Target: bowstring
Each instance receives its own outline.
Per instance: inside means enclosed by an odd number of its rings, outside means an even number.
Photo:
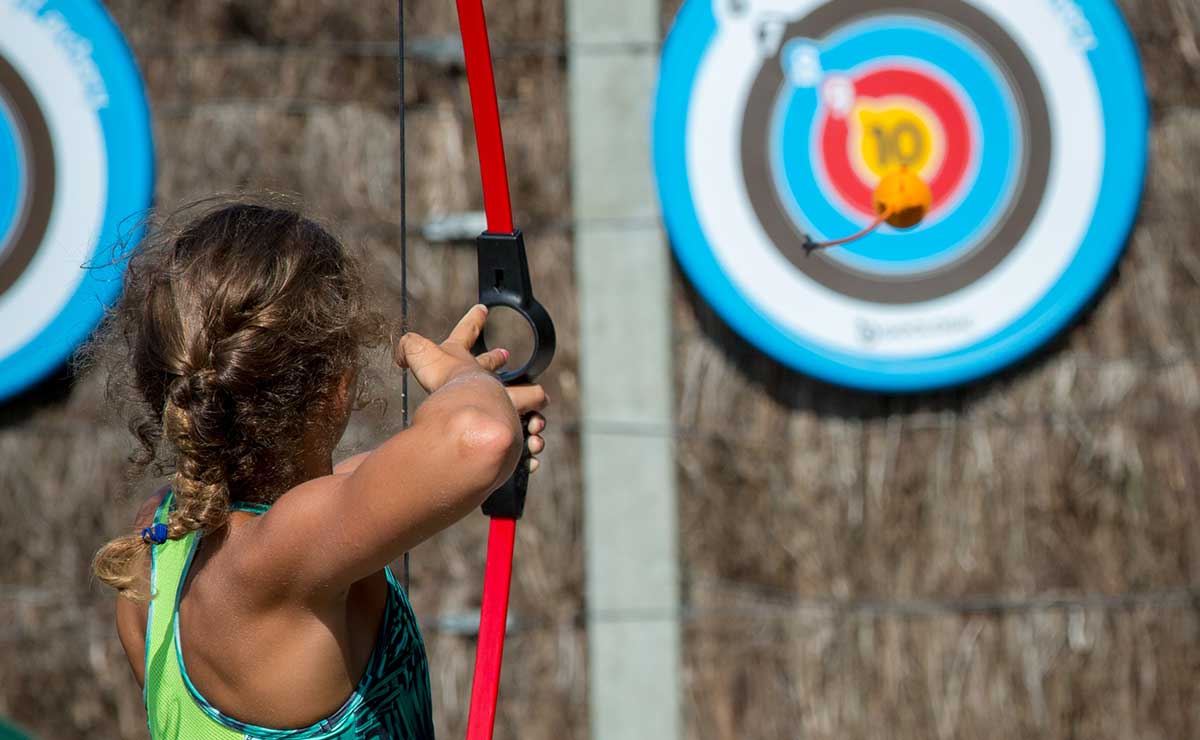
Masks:
[[[398,14],[398,34],[399,154],[400,235],[401,331],[406,333],[409,329],[408,297],[407,280],[408,275],[407,252],[406,140],[405,59],[406,46],[405,39],[404,7],[403,0],[397,0]],[[407,429],[409,425],[409,374],[406,367],[402,370],[401,393],[401,406],[402,428]],[[410,587],[410,554],[406,551],[403,556],[402,577],[403,586],[406,594]]]

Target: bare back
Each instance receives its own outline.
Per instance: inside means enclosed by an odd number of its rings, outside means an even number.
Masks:
[[[319,602],[300,604],[283,599],[262,596],[279,590],[256,582],[252,570],[247,568],[247,546],[271,512],[260,515],[234,511],[227,527],[215,536],[198,537],[182,585],[178,603],[179,647],[186,674],[198,693],[222,714],[248,724],[268,728],[297,728],[319,723],[339,711],[360,684],[379,642],[387,638],[381,632],[390,591],[385,570],[375,572]],[[140,683],[145,681],[147,607],[122,599],[118,605],[118,620],[128,658]],[[138,516],[138,526],[148,526],[163,497],[162,491],[147,502]],[[305,484],[307,495],[331,495],[322,488],[337,486],[335,475]],[[145,575],[150,578],[150,561],[145,562]]]

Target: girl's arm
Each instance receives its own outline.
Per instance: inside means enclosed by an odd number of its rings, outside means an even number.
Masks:
[[[514,391],[519,410],[503,385],[469,353],[486,317],[486,311],[478,307],[469,314],[441,346],[411,333],[402,340],[398,358],[431,393],[414,415],[411,426],[364,455],[353,471],[310,481],[288,492],[270,511],[255,522],[254,540],[248,545],[250,557],[239,558],[258,587],[284,589],[292,597],[336,597],[355,582],[385,566],[427,538],[469,514],[512,473],[520,457],[523,441],[518,414],[541,409],[546,399],[539,386]],[[484,358],[484,364],[499,365],[501,358]]]
[[[333,471],[333,475],[342,475],[351,473],[374,451],[359,453],[350,457],[335,465]]]

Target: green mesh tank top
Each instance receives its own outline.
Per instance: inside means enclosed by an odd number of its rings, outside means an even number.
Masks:
[[[246,724],[222,714],[201,695],[188,677],[181,648],[177,615],[181,590],[200,537],[193,534],[152,547],[151,587],[155,597],[150,606],[146,634],[145,700],[151,737],[157,740],[225,740],[232,739],[265,740],[410,740],[434,738],[428,666],[423,642],[413,613],[404,592],[389,569],[387,573],[389,595],[379,635],[364,674],[345,704],[328,718],[306,728],[279,730]],[[159,508],[154,521],[165,523],[172,498],[169,494]],[[240,510],[262,513],[267,507],[239,506]]]

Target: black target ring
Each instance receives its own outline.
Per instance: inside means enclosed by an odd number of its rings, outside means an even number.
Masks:
[[[54,146],[46,120],[32,91],[8,60],[0,55],[0,99],[13,119],[21,154],[23,179],[19,186],[21,201],[12,227],[0,248],[0,296],[8,291],[20,278],[33,260],[44,240],[52,213],[56,186],[55,157]]]
[[[998,266],[1020,242],[1041,209],[1048,183],[1054,143],[1047,98],[1035,70],[1017,43],[992,17],[959,0],[923,0],[914,3],[895,0],[836,0],[787,25],[775,55],[765,59],[751,87],[742,121],[741,150],[743,181],[752,207],[768,238],[788,261],[811,279],[837,293],[860,300],[884,304],[912,304],[933,300],[971,285]],[[786,85],[781,57],[786,41],[795,38],[822,39],[851,23],[897,14],[921,17],[950,27],[973,40],[1000,70],[1017,104],[1023,141],[1014,198],[1006,205],[1005,212],[974,246],[949,263],[927,271],[897,275],[885,275],[859,270],[823,255],[808,256],[803,247],[807,237],[788,212],[774,183],[770,154],[769,115]]]

